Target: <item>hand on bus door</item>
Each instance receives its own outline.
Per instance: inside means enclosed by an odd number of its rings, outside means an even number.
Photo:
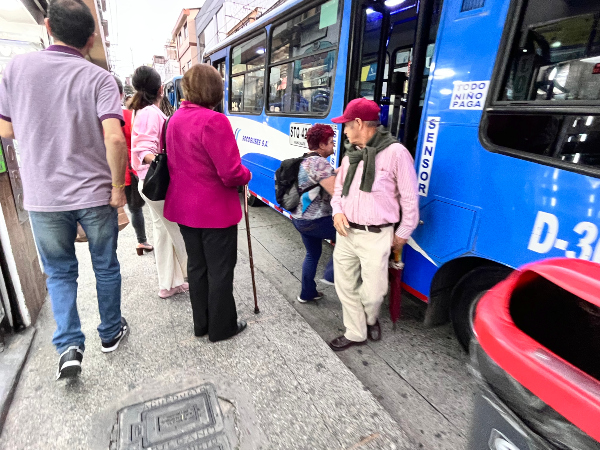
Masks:
[[[350,228],[346,217],[343,213],[339,213],[334,216],[333,220],[335,229],[336,229],[339,234],[345,237],[348,235],[346,229]]]
[[[393,250],[399,252],[397,253],[401,254],[403,247],[408,241],[407,239],[401,238],[395,235],[394,236],[392,246]]]
[[[126,199],[125,192],[123,188],[115,187],[112,188],[111,196],[109,204],[114,208],[117,209],[115,208],[123,207],[126,203]]]

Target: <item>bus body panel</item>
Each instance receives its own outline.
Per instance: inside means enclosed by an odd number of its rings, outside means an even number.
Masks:
[[[424,104],[415,161],[420,187],[426,185],[420,197],[421,224],[415,231],[404,251],[405,268],[403,282],[406,290],[426,302],[436,273],[446,264],[459,258],[476,257],[510,267],[516,267],[545,257],[566,256],[600,261],[598,238],[599,213],[595,207],[600,181],[595,178],[493,152],[484,148],[479,136],[481,120],[511,0],[487,0],[482,8],[462,13],[463,0],[444,0]],[[293,132],[307,124],[326,123],[343,112],[348,72],[352,0],[344,1],[330,112],[324,118],[267,114],[233,114],[229,112],[231,47],[246,39],[231,40],[226,48],[212,55],[213,62],[225,56],[228,68],[225,75],[225,109],[235,134],[243,161],[253,172],[250,190],[275,206],[274,173],[283,159],[301,156],[307,149],[293,144]],[[342,127],[338,125],[332,166],[339,166]],[[294,2],[293,8],[279,10],[291,18],[299,4]],[[270,24],[263,28],[270,31]]]
[[[415,231],[404,253],[405,268],[403,281],[406,289],[424,300],[429,297],[431,283],[439,267],[457,257],[476,256],[484,202],[483,197],[491,197],[481,183],[486,169],[483,160],[491,154],[479,144],[478,133],[485,98],[478,98],[480,110],[450,109],[454,89],[462,84],[477,82],[486,82],[488,87],[492,74],[509,4],[509,0],[487,0],[483,8],[461,13],[462,0],[445,0],[433,58],[434,67],[429,78],[422,116],[416,155],[416,165],[420,194],[426,184],[427,196],[420,196],[420,219],[422,223]],[[432,119],[437,121],[436,138],[432,153],[425,149],[431,129],[430,124]],[[425,167],[429,169],[426,176],[421,169]],[[485,32],[485,39],[480,38]]]
[[[413,233],[414,243],[405,255],[405,283],[427,296],[435,273],[434,264],[439,267],[459,256],[476,256],[511,267],[516,267],[546,257],[576,257],[600,262],[600,246],[597,242],[600,213],[595,206],[600,194],[600,180],[594,178],[486,150],[478,137],[483,105],[477,110],[451,110],[452,93],[457,85],[490,81],[510,2],[506,0],[488,0],[480,13],[460,14],[461,0],[445,0],[445,17],[440,26],[434,76],[429,85],[417,150],[417,171],[425,164],[431,165],[427,196],[421,198],[420,207],[423,224]],[[428,120],[438,117],[440,121],[433,158],[422,151],[427,139]],[[477,217],[474,221],[468,209]],[[485,31],[485,39],[479,38]]]

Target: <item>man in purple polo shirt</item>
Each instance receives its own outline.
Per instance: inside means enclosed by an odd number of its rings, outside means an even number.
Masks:
[[[86,233],[97,284],[97,293],[101,322],[98,328],[103,352],[114,351],[128,331],[127,323],[121,315],[121,283],[120,266],[116,254],[118,231],[117,208],[125,205],[124,183],[127,155],[126,142],[121,129],[122,113],[118,88],[110,73],[84,59],[92,47],[95,39],[95,22],[90,10],[81,0],[51,0],[45,25],[56,43],[44,51],[17,56],[8,64],[0,81],[0,137],[19,139],[19,144],[25,209],[29,211],[36,243],[47,277],[47,285],[57,326],[52,340],[60,356],[57,378],[77,376],[81,371],[85,337],[82,332],[76,304],[78,267],[74,244],[79,221]]]

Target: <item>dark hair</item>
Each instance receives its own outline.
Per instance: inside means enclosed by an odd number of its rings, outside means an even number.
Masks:
[[[208,64],[196,64],[186,71],[182,80],[182,86],[185,99],[195,104],[208,108],[213,108],[219,104],[223,98],[224,87],[222,78],[220,74],[215,68]]]
[[[114,78],[117,84],[120,96],[124,94],[124,88],[121,80],[117,77],[113,75]]]
[[[52,35],[55,39],[75,48],[81,49],[86,46],[89,38],[94,34],[96,26],[94,18],[88,6],[80,0],[51,0],[48,9],[48,17]]]
[[[306,139],[310,150],[318,150],[321,143],[327,143],[330,138],[334,137],[334,131],[332,127],[328,125],[322,124],[316,124],[309,129],[306,135]]]
[[[148,66],[140,66],[135,71],[132,78],[132,85],[136,91],[132,99],[131,108],[133,111],[137,111],[155,103],[158,98],[158,95],[162,84],[160,75],[156,70]]]
[[[172,116],[174,112],[174,109],[169,100],[167,96],[166,95],[162,97],[159,107],[164,114],[168,117]]]

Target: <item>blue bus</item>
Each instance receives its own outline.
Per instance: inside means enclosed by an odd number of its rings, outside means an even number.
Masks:
[[[251,200],[260,199],[287,215],[275,202],[274,173],[284,159],[301,155],[306,150],[305,131],[314,123],[331,123],[330,118],[341,115],[347,102],[360,96],[375,100],[382,106],[381,121],[415,155],[420,197],[420,223],[404,251],[403,287],[411,294],[427,303],[426,324],[434,326],[451,320],[461,343],[466,345],[471,335],[474,306],[483,293],[521,264],[544,258],[562,256],[600,262],[599,220],[600,178],[600,1],[573,0],[291,0],[206,52],[204,60],[222,69],[225,83],[224,113],[230,118],[245,165],[252,170]],[[341,130],[335,127],[337,150],[330,160],[336,167],[343,156]]]
[[[164,83],[164,94],[168,99],[171,104],[175,110],[179,108],[181,102],[184,98],[181,83],[183,76],[178,75]]]

